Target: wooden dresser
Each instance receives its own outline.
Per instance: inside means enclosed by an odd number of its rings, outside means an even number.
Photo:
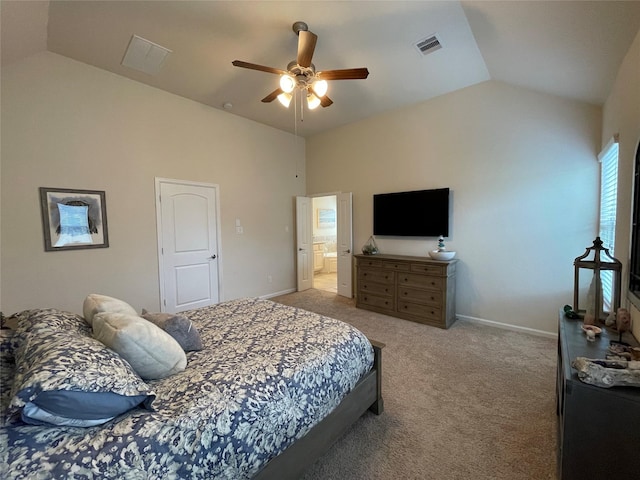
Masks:
[[[457,260],[439,261],[424,257],[379,254],[375,255],[354,255],[356,262],[356,307],[362,308],[405,319],[447,329],[455,320],[455,277]]]
[[[593,359],[605,359],[610,340],[618,340],[619,334],[601,325],[603,332],[592,342],[588,342],[581,328],[582,320],[566,318],[562,309],[559,310],[559,322],[556,402],[558,421],[558,447],[557,456],[559,480],[639,479],[640,470],[640,387],[621,387],[603,388],[584,383],[579,380],[576,370],[570,364],[577,356]],[[629,332],[624,332],[622,340],[633,346],[639,345]]]

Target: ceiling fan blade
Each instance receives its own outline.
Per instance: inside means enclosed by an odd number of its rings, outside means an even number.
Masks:
[[[269,94],[264,98],[260,101],[267,103],[271,102],[277,98],[279,94],[284,93],[282,92],[284,91],[279,88]]]
[[[353,69],[331,70],[318,72],[319,79],[328,80],[334,80],[357,79],[365,79],[369,76],[369,72],[367,68],[351,68]]]
[[[300,31],[298,33],[299,37],[298,41],[298,45],[297,64],[303,67],[308,68],[311,64],[311,62],[315,48],[317,40],[317,36],[313,33],[309,31]]]
[[[325,95],[325,96],[320,98],[322,108],[323,107],[327,107],[333,104],[334,103],[329,97]]]
[[[234,66],[239,67],[271,73],[281,75],[287,74],[287,72],[283,70],[271,67],[250,63],[238,60],[234,60],[232,63]]]

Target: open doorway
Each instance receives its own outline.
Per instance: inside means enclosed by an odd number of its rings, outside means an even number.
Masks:
[[[337,293],[338,281],[337,269],[338,253],[337,222],[337,199],[336,195],[312,197],[313,227],[313,288]]]

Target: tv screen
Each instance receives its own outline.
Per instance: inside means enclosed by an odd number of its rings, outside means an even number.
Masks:
[[[373,195],[373,235],[388,236],[415,236],[426,237],[449,236],[449,188],[378,194]]]

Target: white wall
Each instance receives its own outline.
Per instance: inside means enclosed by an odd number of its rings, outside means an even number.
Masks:
[[[2,308],[6,315],[25,308],[54,307],[79,312],[85,295],[95,292],[122,298],[138,309],[159,310],[159,296],[154,187],[155,176],[211,183],[220,185],[221,225],[221,254],[223,299],[275,293],[295,288],[293,196],[305,194],[304,141],[295,142],[294,136],[191,101],[46,51],[2,69],[2,237],[1,242]],[[48,187],[105,190],[110,244],[106,249],[44,252],[38,190],[42,186]],[[244,235],[235,234],[235,219],[241,219]]]
[[[623,300],[628,287],[628,264],[630,248],[633,183],[635,156],[636,150],[640,141],[640,31],[625,57],[617,75],[614,86],[604,106],[603,115],[602,144],[605,145],[614,134],[619,133],[618,211],[616,229],[616,255],[623,263]],[[640,339],[640,311],[632,305],[626,304],[631,310],[634,336]]]
[[[375,193],[444,187],[451,187],[453,214],[447,248],[459,252],[456,314],[550,332],[556,332],[558,308],[573,301],[573,262],[595,238],[599,178],[596,156],[600,146],[601,108],[491,81],[416,105],[392,112],[310,138],[307,142],[307,194],[330,191],[352,191],[354,195],[354,248],[357,252],[372,233],[372,197]],[[376,238],[380,252],[424,256],[437,245],[437,239],[392,239]]]
[[[313,218],[313,237],[324,237],[331,236],[335,237],[337,234],[337,220],[333,227],[320,226],[318,217],[320,209],[325,209],[332,210],[337,213],[337,197],[334,195],[329,195],[312,198]]]

